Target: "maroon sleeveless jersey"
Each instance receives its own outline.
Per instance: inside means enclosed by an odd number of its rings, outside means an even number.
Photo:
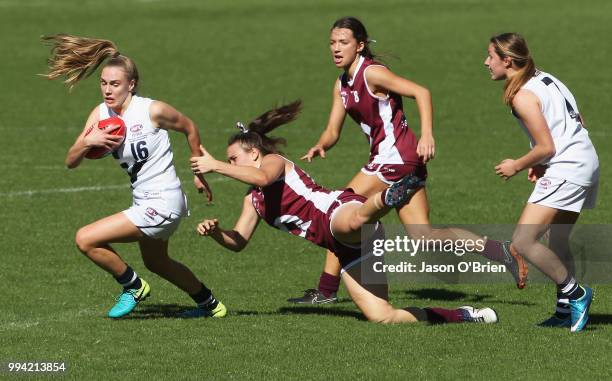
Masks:
[[[340,94],[347,112],[355,122],[359,124],[370,144],[370,156],[369,163],[378,164],[409,164],[413,166],[423,165],[422,161],[418,156],[416,152],[418,142],[416,136],[409,127],[403,111],[402,96],[391,92],[383,98],[373,94],[368,87],[365,75],[366,69],[371,66],[384,66],[370,59],[360,56],[353,78],[349,80],[348,75],[344,72],[340,77]]]
[[[250,192],[252,196],[252,203],[259,216],[271,226],[278,229],[306,239],[317,245],[330,250],[337,254],[349,254],[355,256],[360,254],[360,247],[349,247],[336,240],[331,232],[330,223],[334,211],[342,204],[353,201],[363,203],[367,199],[348,190],[329,190],[316,184],[308,174],[292,163],[294,168],[275,182],[265,187],[253,187]]]

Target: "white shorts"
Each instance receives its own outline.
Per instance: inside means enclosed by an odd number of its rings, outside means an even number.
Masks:
[[[168,240],[171,235],[176,231],[180,223],[181,218],[189,214],[186,197],[181,188],[161,191],[133,191],[133,205],[128,209],[123,211],[129,220],[147,236],[156,239]]]
[[[598,182],[589,187],[581,186],[560,178],[548,177],[541,177],[537,182],[528,202],[557,209],[580,213],[582,209],[591,209],[595,207],[598,188]]]

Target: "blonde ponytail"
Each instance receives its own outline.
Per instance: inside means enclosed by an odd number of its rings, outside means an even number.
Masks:
[[[534,76],[536,69],[535,64],[531,56],[525,40],[522,36],[516,33],[504,33],[499,35],[491,37],[490,42],[494,45],[495,51],[501,58],[510,57],[518,71],[515,74],[507,78],[504,87],[504,91],[503,100],[506,105],[511,106],[513,98],[516,94],[527,81]]]
[[[79,81],[90,76],[100,65],[105,59],[110,58],[105,66],[118,66],[123,68],[128,76],[128,80],[135,80],[134,93],[136,92],[139,77],[137,69],[133,61],[129,58],[120,54],[116,45],[111,40],[88,38],[64,34],[58,34],[49,36],[43,36],[42,40],[52,45],[50,58],[48,60],[49,72],[43,76],[51,80],[64,76],[64,82],[71,88]]]

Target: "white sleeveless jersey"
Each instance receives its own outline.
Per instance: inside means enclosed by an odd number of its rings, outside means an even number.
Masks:
[[[154,127],[150,118],[149,109],[153,100],[133,95],[128,107],[122,116],[117,114],[103,103],[99,107],[100,120],[115,116],[120,116],[126,126],[126,137],[123,144],[112,154],[130,177],[132,189],[141,191],[145,190],[150,191],[176,189],[181,185],[173,164],[173,156],[167,131],[159,128]]]
[[[541,109],[553,139],[556,151],[555,155],[542,164],[547,165],[546,176],[561,178],[581,186],[590,186],[598,181],[599,173],[599,163],[597,154],[586,129],[582,125],[576,101],[567,87],[560,81],[548,73],[536,71],[535,75],[522,87],[532,92],[540,99]],[[530,139],[531,147],[533,147],[535,142],[522,121],[518,119],[519,123]]]

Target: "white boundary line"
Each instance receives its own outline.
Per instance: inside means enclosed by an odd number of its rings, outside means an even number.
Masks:
[[[97,191],[121,189],[129,189],[129,185],[124,184],[116,185],[92,186],[66,188],[38,189],[33,189],[20,191],[0,192],[0,197],[16,197],[25,196],[27,197],[42,194],[67,193],[74,193],[92,191]],[[213,183],[229,181],[231,179],[224,177],[219,177],[208,180],[209,183]]]
[[[0,197],[10,197],[27,196],[31,196],[40,194],[63,193],[72,193],[90,191],[97,191],[114,189],[118,189],[129,188],[125,183],[121,185],[95,186],[81,187],[67,188],[45,189],[40,189],[20,191],[6,192],[0,193]]]

